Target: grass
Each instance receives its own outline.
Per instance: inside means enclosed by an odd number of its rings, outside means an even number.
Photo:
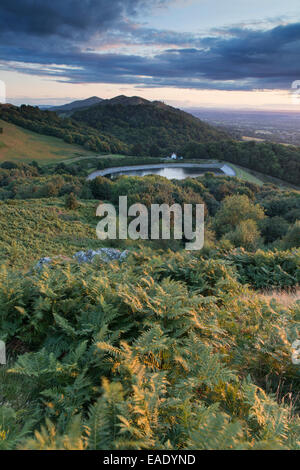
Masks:
[[[84,155],[72,157],[67,159],[61,160],[61,163],[67,164],[71,164],[75,163],[79,161],[87,161],[91,160],[93,162],[96,160],[104,158],[109,158],[116,157],[121,160],[126,158],[127,157],[123,155],[113,154],[95,154],[90,152],[88,155],[88,153]]]
[[[277,186],[282,190],[291,189],[298,191],[300,190],[300,187],[289,183],[281,179],[277,178],[258,172],[254,170],[245,168],[235,164],[229,163],[235,170],[238,177],[247,181],[261,185],[267,183],[271,183]]]
[[[52,162],[57,162],[84,155],[87,156],[93,156],[94,154],[85,150],[81,146],[66,143],[61,139],[36,133],[29,131],[10,123],[0,120],[0,127],[3,128],[3,132],[0,136],[0,162],[8,160],[16,162],[21,162],[28,163],[35,160],[40,164],[48,164]]]
[[[230,164],[231,167],[235,170],[236,174],[237,177],[243,180],[260,185],[264,184],[263,183],[263,181],[243,168],[240,167],[236,165]]]
[[[121,160],[127,158],[132,158],[127,156],[119,154],[107,154],[99,155],[91,154],[91,152],[88,156],[88,154],[81,156],[75,157],[71,159],[64,160],[61,162],[68,164],[68,163],[73,164],[71,163],[76,162],[82,160],[92,159],[111,158],[117,158]]]
[[[300,288],[299,288],[295,290],[297,291],[292,292],[288,292],[284,290],[279,290],[281,291],[276,290],[272,291],[263,291],[260,295],[261,298],[269,302],[271,301],[275,301],[279,304],[287,308],[293,307],[296,303],[296,302],[300,302]]]
[[[95,216],[98,201],[91,201],[81,202],[80,206],[76,211],[66,210],[64,206],[64,199],[54,198],[50,199],[38,199],[11,201],[0,205],[0,264],[6,264],[15,268],[30,268],[40,258],[46,256],[56,256],[60,255],[71,256],[77,251],[91,249],[96,249],[100,247],[100,243],[96,236],[96,226],[99,220]]]

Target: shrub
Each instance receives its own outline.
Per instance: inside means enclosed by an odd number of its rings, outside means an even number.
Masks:
[[[260,289],[265,289],[271,287],[283,288],[296,286],[300,281],[300,250],[292,251],[264,251],[260,250],[254,253],[249,253],[242,249],[229,253],[225,258],[231,261],[238,270],[238,279],[244,284],[249,284],[255,288]]]
[[[264,212],[263,208],[259,205],[254,203],[245,195],[235,195],[226,197],[222,203],[220,208],[216,214],[214,223],[216,231],[219,236],[223,235],[231,231],[239,225],[243,221],[248,220],[252,220],[256,222],[264,218]]]
[[[300,246],[300,220],[297,220],[294,225],[290,227],[286,235],[283,240],[283,247],[286,249],[295,248],[299,248]]]
[[[65,200],[65,208],[69,210],[75,210],[77,207],[78,209],[79,204],[75,195],[72,191],[71,193],[66,195]]]
[[[113,183],[107,178],[100,176],[98,176],[90,182],[90,186],[92,194],[95,199],[105,200],[109,200],[111,199]]]
[[[242,247],[248,250],[253,250],[257,249],[259,243],[261,238],[259,230],[255,221],[250,219],[248,220],[241,221],[234,231],[228,233],[223,237],[228,240],[236,247]]]
[[[262,233],[266,243],[271,243],[278,239],[282,238],[287,232],[289,225],[287,221],[282,217],[276,216],[274,217],[268,217],[261,221],[260,226]]]

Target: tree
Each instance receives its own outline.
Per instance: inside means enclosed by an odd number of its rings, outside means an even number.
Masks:
[[[74,210],[78,208],[79,204],[76,197],[74,193],[73,192],[71,193],[66,195],[65,202],[65,208],[69,210]]]
[[[64,140],[67,144],[68,143],[72,144],[73,143],[73,139],[72,134],[69,133],[64,136]]]
[[[112,187],[113,183],[107,178],[102,176],[98,176],[90,182],[90,187],[94,198],[99,199],[110,200],[112,193]]]
[[[150,147],[149,152],[150,156],[153,157],[159,157],[161,153],[161,151],[157,144],[152,144]]]
[[[224,238],[228,240],[236,247],[242,247],[248,250],[253,250],[257,249],[260,239],[260,233],[256,222],[252,219],[248,219],[243,221],[237,226],[235,230],[227,234]]]
[[[282,217],[276,216],[274,217],[267,217],[261,221],[260,226],[262,233],[266,243],[271,243],[278,239],[280,239],[287,233],[289,226],[288,222]]]
[[[294,225],[291,226],[283,240],[283,245],[285,249],[298,248],[300,247],[300,220],[297,220]]]
[[[132,154],[135,156],[139,156],[144,154],[144,150],[142,145],[141,143],[137,143],[132,146]]]
[[[53,184],[55,183],[51,181],[50,182],[43,186],[41,190],[41,196],[44,197],[54,197],[58,196],[60,189],[60,188],[57,184]]]
[[[219,237],[235,229],[243,220],[252,220],[256,223],[265,217],[264,210],[259,204],[255,204],[245,195],[233,195],[225,198],[220,207],[215,217],[214,226]]]

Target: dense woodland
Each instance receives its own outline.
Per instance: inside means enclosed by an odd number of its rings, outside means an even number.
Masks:
[[[161,103],[132,104],[110,104],[111,100],[107,104],[105,102],[74,113],[72,117],[81,123],[84,123],[102,132],[111,134],[131,146],[133,155],[148,155],[156,157],[161,157],[170,155],[174,150],[178,151],[186,142],[205,142],[223,140],[228,138],[227,134],[203,122],[189,114]]]
[[[280,178],[295,185],[300,186],[300,147],[282,145],[269,142],[261,143],[253,141],[246,142],[228,141],[203,144],[201,143],[196,143],[187,144],[182,150],[182,155],[186,158],[205,158],[215,158],[238,164],[247,168],[275,177]]]

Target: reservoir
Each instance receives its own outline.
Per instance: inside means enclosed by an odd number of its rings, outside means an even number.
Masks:
[[[88,176],[89,181],[99,176],[104,176],[114,178],[122,175],[133,176],[159,175],[167,178],[168,179],[176,179],[181,180],[190,177],[197,177],[202,175],[207,172],[211,172],[217,175],[235,176],[236,173],[232,167],[223,163],[200,164],[186,163],[175,164],[172,163],[168,164],[146,165],[129,166],[108,168],[95,171]]]

